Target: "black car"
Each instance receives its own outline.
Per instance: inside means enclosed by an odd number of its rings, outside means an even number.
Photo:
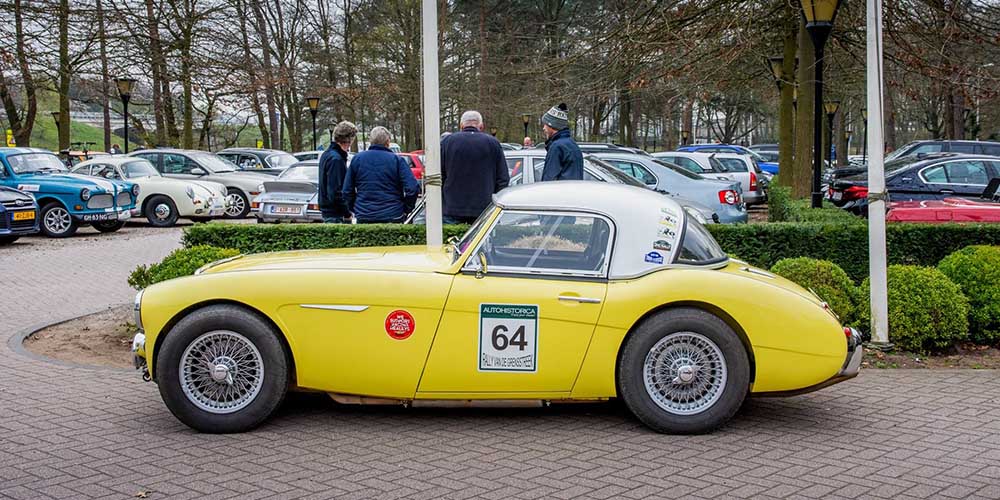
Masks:
[[[906,156],[885,162],[885,183],[891,201],[905,201],[938,200],[951,197],[976,198],[980,197],[992,179],[1000,177],[1000,157],[951,153],[935,153],[919,156]],[[829,189],[828,196],[835,205],[863,212],[867,205],[868,185],[867,172],[856,175],[834,180]]]
[[[240,169],[277,176],[287,168],[300,161],[295,156],[283,151],[271,149],[249,148],[228,148],[216,153],[221,157],[237,165]]]
[[[39,218],[37,204],[32,196],[22,191],[0,185],[0,246],[9,245],[22,236],[37,233],[39,229]]]
[[[971,141],[955,140],[926,140],[911,142],[896,150],[885,157],[886,164],[906,157],[927,158],[938,153],[951,153],[970,154],[990,156],[1000,156],[1000,142]],[[864,163],[829,169],[824,172],[823,179],[824,184],[832,184],[837,180],[859,175],[867,172],[867,167]]]

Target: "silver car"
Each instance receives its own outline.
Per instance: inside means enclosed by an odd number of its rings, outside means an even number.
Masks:
[[[276,178],[262,183],[260,195],[255,198],[252,203],[258,223],[300,222],[323,222],[318,203],[318,160],[298,162],[289,167]]]
[[[710,153],[669,151],[671,152],[654,153],[654,157],[678,166],[705,177],[723,180],[736,180],[740,182],[745,203],[751,205],[762,203],[766,200],[766,194],[762,184],[763,173],[749,156],[732,153]]]
[[[243,171],[238,171],[236,166],[213,153],[194,150],[170,149],[154,149],[150,150],[141,150],[128,155],[148,159],[164,177],[187,180],[213,181],[227,187],[227,199],[226,218],[242,218],[251,212],[250,200],[259,194],[258,187],[264,182],[275,178],[269,175]]]

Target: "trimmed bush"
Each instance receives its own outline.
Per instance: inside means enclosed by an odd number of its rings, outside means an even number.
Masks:
[[[968,301],[958,286],[937,268],[901,265],[888,266],[888,317],[890,340],[900,349],[923,353],[940,350],[953,346],[956,342],[968,339]],[[862,301],[859,308],[859,316],[865,325],[870,324],[870,305],[868,301]],[[866,296],[870,295],[870,280],[866,278],[861,287],[862,293]]]
[[[847,211],[837,207],[824,200],[822,209],[812,209],[810,199],[793,199],[791,195],[791,187],[777,186],[772,183],[769,193],[768,204],[768,216],[770,222],[814,222],[856,224],[866,224],[865,219],[854,215]]]
[[[141,265],[136,268],[128,279],[129,285],[138,290],[159,282],[179,277],[192,275],[197,269],[209,263],[241,254],[238,250],[227,248],[219,248],[210,246],[200,245],[189,248],[184,248],[173,251],[162,262],[149,266]]]
[[[806,257],[781,259],[772,267],[771,271],[815,292],[820,298],[827,302],[840,319],[843,324],[853,324],[855,317],[855,306],[858,295],[856,285],[842,268],[829,261],[813,259]]]
[[[1000,341],[1000,246],[977,246],[966,247],[947,256],[939,264],[937,268],[941,271],[960,287],[963,293],[969,300],[970,310],[969,314],[970,340],[980,344],[993,345]]]

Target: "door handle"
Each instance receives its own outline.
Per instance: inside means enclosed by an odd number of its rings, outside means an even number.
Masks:
[[[942,189],[944,190],[940,190],[940,193],[945,194],[954,194],[955,192],[955,191],[947,189]]]
[[[563,301],[576,302],[580,303],[593,304],[599,304],[603,301],[598,298],[591,298],[575,296],[564,295],[560,295],[557,300]]]

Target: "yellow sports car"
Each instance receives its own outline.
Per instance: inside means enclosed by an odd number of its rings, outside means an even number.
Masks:
[[[155,380],[167,406],[179,420],[199,431],[221,433],[248,431],[269,418],[290,389],[323,391],[340,403],[413,405],[530,405],[621,398],[638,419],[659,432],[705,433],[729,421],[748,395],[789,395],[810,391],[856,376],[863,356],[858,332],[842,327],[828,306],[812,293],[780,277],[728,258],[707,231],[674,201],[651,190],[620,185],[566,181],[504,189],[460,241],[440,248],[402,247],[287,252],[243,256],[209,264],[192,276],[153,285],[136,296],[136,322],[142,331],[132,343],[143,378]]]

